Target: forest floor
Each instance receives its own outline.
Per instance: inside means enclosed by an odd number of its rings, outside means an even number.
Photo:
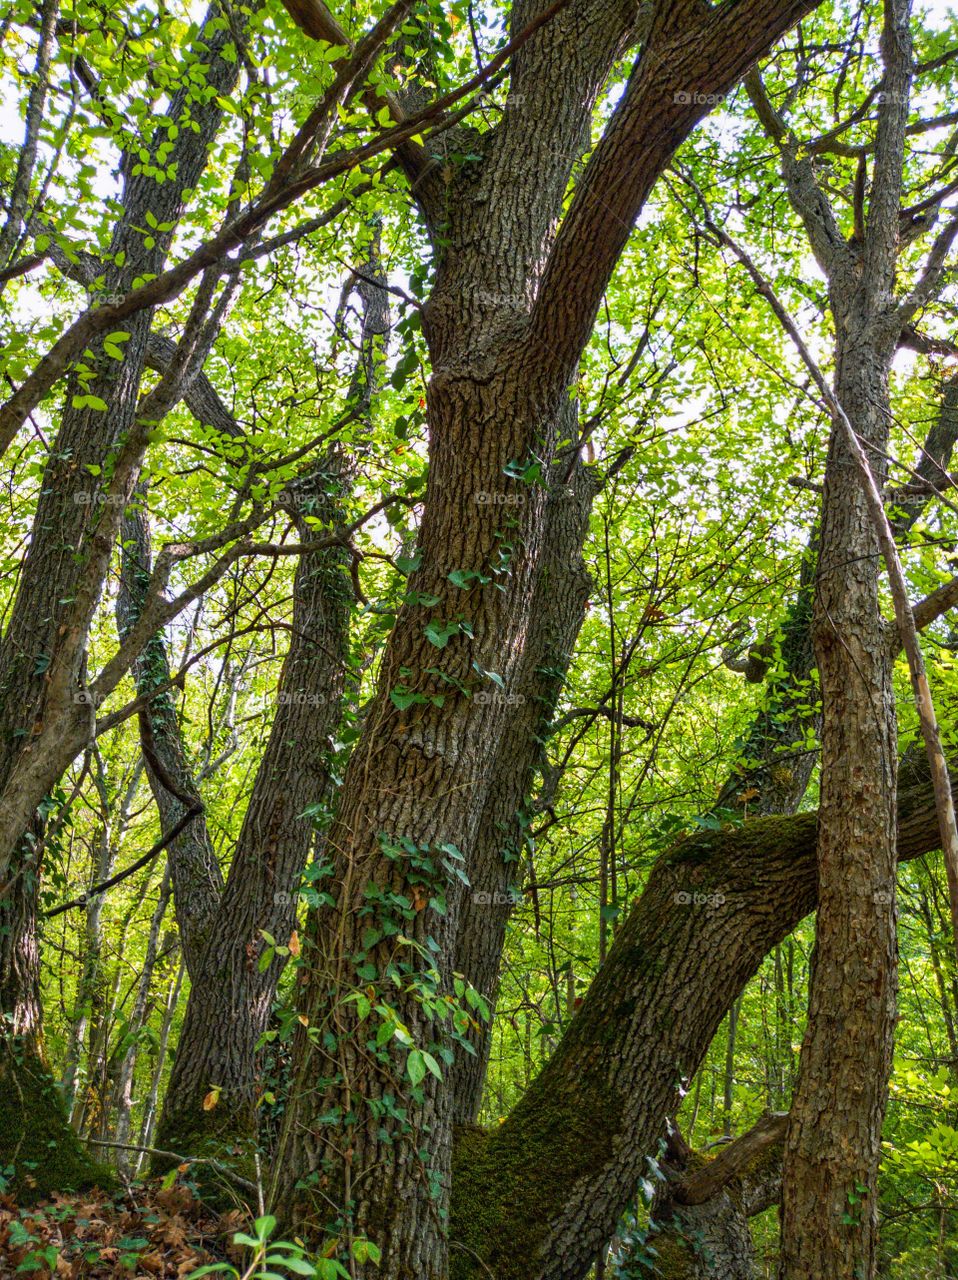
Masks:
[[[19,1206],[8,1197],[0,1195],[0,1278],[30,1276],[42,1280],[52,1277],[62,1280],[181,1280],[203,1265],[228,1259],[237,1262],[244,1251],[232,1244],[233,1234],[248,1225],[248,1217],[241,1208],[218,1214],[199,1201],[187,1185],[134,1182],[127,1190],[111,1194],[94,1191],[82,1195],[57,1197],[28,1207]]]

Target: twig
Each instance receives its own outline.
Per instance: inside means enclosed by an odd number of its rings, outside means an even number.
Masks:
[[[196,1157],[141,1145],[91,1138],[86,1139],[92,1145],[135,1151],[180,1163],[192,1164],[207,1163],[223,1174],[238,1186],[256,1196],[257,1188],[255,1184],[239,1175],[218,1160],[210,1157]]]

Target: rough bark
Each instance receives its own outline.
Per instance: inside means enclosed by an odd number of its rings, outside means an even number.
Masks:
[[[670,1132],[660,1167],[667,1177],[667,1189],[653,1207],[655,1229],[648,1241],[656,1251],[656,1267],[663,1280],[754,1280],[758,1274],[748,1219],[776,1203],[780,1196],[783,1143],[788,1115],[763,1116],[752,1128],[712,1156],[692,1151],[676,1131]]]
[[[613,943],[606,961],[555,1053],[505,1123],[488,1133],[475,1127],[462,1129],[456,1148],[450,1232],[454,1280],[478,1280],[491,1272],[500,1280],[581,1280],[633,1196],[647,1156],[655,1156],[679,1101],[680,1086],[695,1074],[722,1019],[767,955],[817,906],[816,813],[748,820],[742,827],[691,837],[660,859]],[[929,784],[900,795],[898,815],[898,855],[902,860],[938,847],[937,816]]]
[[[164,835],[174,829],[189,812],[202,804],[181,734],[177,708],[169,683],[172,675],[162,632],[152,636],[131,666],[138,696],[144,697],[162,688],[139,712],[139,724],[146,771]],[[203,816],[199,813],[170,844],[166,855],[172,881],[177,923],[188,970],[193,977],[199,957],[211,934],[223,884],[222,876]],[[145,488],[139,486],[134,504],[123,518],[120,583],[116,605],[117,627],[121,641],[126,638],[142,612],[153,567]]]
[[[250,1141],[256,1134],[257,1043],[266,1026],[283,960],[277,955],[263,971],[258,964],[267,933],[285,947],[295,927],[300,878],[316,833],[307,809],[330,799],[329,753],[332,735],[339,723],[346,668],[350,587],[344,552],[326,551],[302,556],[295,573],[292,635],[277,689],[275,714],[265,751],[253,783],[229,873],[205,943],[194,965],[191,989],[157,1133],[160,1148],[193,1153],[210,1142],[218,1146]],[[329,494],[330,477],[321,469],[311,483],[300,485],[301,497],[315,496],[315,514],[332,519],[339,508],[339,494]],[[212,1089],[219,1089],[217,1105],[204,1111],[203,1100]],[[296,517],[305,538],[304,510]]]
[[[130,317],[122,361],[108,359],[97,342],[92,344],[94,377],[82,390],[108,403],[107,412],[73,406],[80,386],[70,378],[57,434],[44,474],[31,539],[0,654],[0,855],[5,870],[6,890],[0,904],[0,982],[7,1043],[3,1046],[5,1108],[21,1095],[33,1101],[16,1123],[0,1125],[0,1159],[5,1165],[23,1159],[28,1146],[39,1141],[44,1152],[52,1134],[63,1152],[60,1189],[98,1176],[98,1168],[82,1158],[39,1050],[39,1006],[36,1001],[36,892],[39,874],[39,828],[30,832],[35,810],[89,737],[92,709],[75,698],[81,683],[85,637],[108,568],[116,512],[91,500],[97,486],[88,477],[106,466],[111,452],[133,427],[152,314],[147,309]],[[127,293],[136,275],[161,271],[172,233],[157,233],[153,249],[145,250],[141,231],[147,210],[159,223],[175,225],[180,215],[184,190],[196,187],[222,114],[216,98],[230,92],[238,66],[219,55],[235,35],[227,30],[210,35],[202,29],[195,53],[208,65],[208,83],[217,90],[209,101],[189,103],[184,89],[170,105],[174,119],[189,111],[198,129],[182,129],[166,164],[175,164],[175,178],[160,185],[144,173],[126,176],[123,216],[114,230],[110,253],[125,265],[106,269],[103,286],[105,292]],[[168,140],[162,129],[154,145]],[[220,17],[216,5],[209,19]]]
[[[780,1272],[782,1280],[867,1280],[876,1272],[878,1239],[877,1186],[881,1134],[892,1058],[897,1001],[897,928],[895,898],[896,717],[890,655],[879,605],[880,545],[854,451],[854,442],[835,416],[826,460],[813,630],[823,707],[821,801],[817,851],[819,898],[808,1016],[785,1151]],[[862,243],[849,251],[832,246],[824,257],[836,334],[835,397],[868,456],[878,491],[882,491],[891,421],[889,373],[901,326],[894,323],[899,208],[912,66],[909,0],[888,0],[882,39],[885,91],[877,129],[873,180]]]
[[[382,1275],[434,1280],[447,1272],[443,1219],[449,1191],[451,1101],[447,1085],[431,1075],[410,1085],[400,1043],[367,1053],[358,996],[391,1005],[414,1045],[442,1056],[450,1048],[442,1022],[455,954],[462,891],[452,864],[470,866],[491,780],[490,762],[507,727],[506,708],[470,696],[489,689],[488,671],[508,689],[516,685],[544,543],[545,490],[511,478],[538,457],[550,466],[567,393],[604,289],[635,219],[670,154],[704,113],[704,98],[681,92],[691,85],[708,95],[730,87],[774,38],[813,5],[764,6],[756,2],[708,12],[693,4],[655,6],[644,51],[605,138],[594,153],[557,237],[564,194],[598,91],[630,33],[634,12],[585,0],[565,6],[515,57],[510,85],[525,105],[476,143],[477,160],[449,166],[418,190],[442,229],[442,257],[423,321],[433,369],[428,398],[430,468],[416,573],[383,659],[379,685],[343,787],[340,813],[330,835],[335,903],[311,922],[312,964],[300,1001],[311,1026],[323,1025],[326,1039],[298,1033],[294,1090],[283,1136],[276,1191],[285,1213],[321,1229],[331,1200],[345,1215],[349,1229],[369,1234],[383,1250]],[[538,11],[530,4],[512,14],[519,27]],[[323,1195],[312,1198],[305,1181],[319,1182]],[[408,1111],[391,1114],[398,1091]]]
[[[545,540],[532,609],[529,635],[514,686],[487,689],[481,697],[504,702],[510,714],[490,769],[492,780],[479,824],[469,871],[470,878],[456,940],[455,966],[494,1010],[506,927],[524,877],[526,827],[531,818],[529,793],[568,668],[592,583],[581,555],[593,498],[600,484],[596,474],[578,465],[569,484],[558,479],[550,491],[545,513]],[[458,1054],[451,1068],[454,1124],[471,1124],[478,1116],[488,1063],[490,1027],[478,1022],[467,1035],[476,1052]]]
[[[820,896],[807,1032],[803,1044],[786,1157],[782,1268],[784,1277],[870,1276],[876,1264],[877,1228],[876,1178],[896,1011],[895,827],[896,725],[891,666],[878,597],[879,547],[855,466],[843,437],[833,431],[826,470],[814,629],[823,705],[821,801],[818,849]],[[890,422],[888,374],[891,352],[882,355],[862,333],[840,335],[835,392],[863,442],[885,452]],[[877,481],[883,476],[879,463],[873,462]]]

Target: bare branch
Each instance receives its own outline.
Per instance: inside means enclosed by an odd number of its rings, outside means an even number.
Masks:
[[[717,1155],[681,1181],[673,1191],[673,1198],[681,1204],[690,1205],[702,1204],[711,1199],[749,1166],[762,1152],[783,1141],[788,1125],[788,1113],[772,1113],[761,1118],[752,1128],[729,1144],[722,1147]]]

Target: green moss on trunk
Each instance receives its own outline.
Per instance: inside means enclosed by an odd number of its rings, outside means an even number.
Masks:
[[[249,1198],[241,1183],[255,1183],[257,1176],[255,1157],[257,1146],[255,1118],[250,1116],[248,1107],[233,1109],[226,1105],[222,1098],[206,1112],[200,1107],[167,1113],[157,1137],[157,1147],[171,1155],[151,1157],[151,1173],[161,1176],[179,1162],[173,1155],[196,1161],[190,1175],[203,1199],[220,1207],[229,1207]]]
[[[73,1191],[92,1186],[110,1187],[116,1181],[109,1169],[92,1159],[69,1124],[61,1097],[46,1067],[37,1054],[9,1045],[0,1046],[0,1163],[8,1179],[10,1192],[20,1203],[28,1203],[60,1191]]]

